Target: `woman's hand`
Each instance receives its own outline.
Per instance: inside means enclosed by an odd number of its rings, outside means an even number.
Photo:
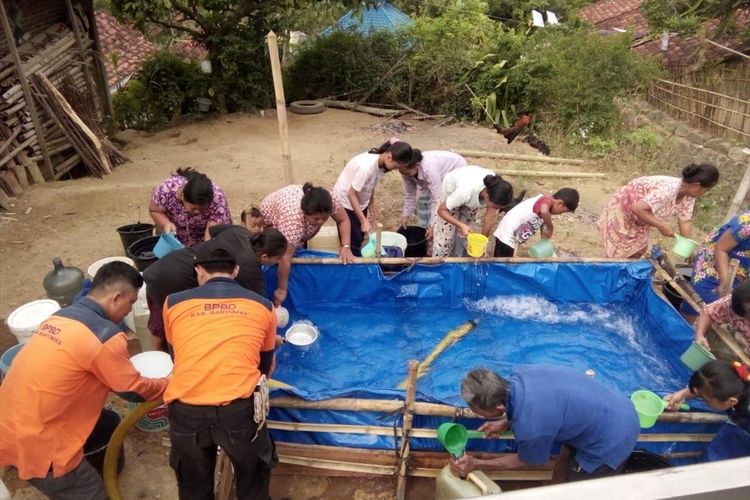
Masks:
[[[341,260],[342,260],[344,264],[350,264],[355,262],[355,257],[352,252],[349,246],[342,246],[340,249],[339,256]]]
[[[407,227],[411,219],[411,217],[401,217],[400,220],[400,227]]]
[[[462,478],[464,478],[470,473],[476,469],[478,465],[478,460],[474,458],[467,454],[464,454],[463,456],[457,459],[451,459],[450,466],[453,473]]]
[[[700,335],[696,332],[694,339],[695,342],[710,351],[710,346],[705,336],[704,335]]]
[[[689,388],[685,388],[681,390],[664,397],[664,400],[669,403],[666,409],[669,411],[678,411],[680,406],[691,394]]]
[[[671,227],[667,225],[664,225],[658,228],[662,235],[666,237],[673,237],[675,236],[675,232]]]
[[[425,236],[426,240],[432,240],[433,234],[433,229],[431,225],[426,231]]]
[[[464,237],[467,237],[471,230],[470,226],[469,226],[465,224],[460,224],[458,227]]]
[[[274,298],[273,302],[275,307],[279,307],[287,297],[287,289],[277,288],[274,293]]]
[[[495,421],[488,421],[481,425],[478,430],[484,433],[486,438],[499,438],[503,434],[509,429],[510,425],[509,421],[505,417],[503,419]]]
[[[164,233],[172,233],[172,234],[176,233],[176,228],[175,224],[170,221],[169,221],[163,225],[162,229]]]

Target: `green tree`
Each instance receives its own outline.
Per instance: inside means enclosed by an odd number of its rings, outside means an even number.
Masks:
[[[659,32],[663,31],[694,32],[704,21],[715,18],[720,18],[719,27],[713,37],[719,36],[730,26],[740,10],[750,8],[750,0],[643,0],[642,7],[652,30]],[[745,36],[749,36],[746,31]]]

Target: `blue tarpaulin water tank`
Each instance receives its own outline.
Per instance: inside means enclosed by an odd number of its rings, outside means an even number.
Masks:
[[[403,13],[388,2],[369,3],[359,9],[352,9],[343,16],[332,26],[323,31],[320,35],[328,35],[336,31],[355,31],[363,35],[368,35],[372,32],[382,30],[395,30],[404,27],[410,26],[413,22],[409,16]]]

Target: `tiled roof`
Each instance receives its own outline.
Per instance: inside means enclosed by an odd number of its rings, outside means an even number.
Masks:
[[[110,89],[115,87],[118,81],[124,81],[133,75],[141,66],[144,60],[158,50],[156,46],[150,42],[139,32],[129,26],[120,23],[108,12],[104,10],[96,10],[95,15],[101,47],[104,58]],[[112,63],[112,54],[117,54],[117,66],[116,71]]]
[[[633,32],[635,36],[634,50],[644,55],[660,55],[663,66],[675,69],[689,66],[695,63],[699,44],[698,35],[671,35],[669,42],[668,51],[661,52],[661,40],[644,38],[648,33],[649,28],[647,20],[640,6],[642,0],[601,0],[578,10],[578,17],[595,25],[600,31],[622,29]],[[716,42],[736,50],[747,50],[747,46],[743,44],[740,37],[726,33]],[[705,61],[713,61],[725,59],[732,54],[723,49],[713,46],[709,46],[705,54]],[[736,20],[737,32],[743,32],[750,28],[750,10],[739,11]],[[706,22],[707,35],[710,39],[718,24],[718,20],[714,19]]]
[[[335,31],[341,31],[354,30],[364,35],[374,31],[383,30],[391,30],[410,25],[413,23],[411,18],[386,1],[384,1],[374,6],[369,4],[363,8],[350,10],[343,16],[332,26],[323,31],[320,35],[327,35]]]
[[[97,10],[95,13],[101,47],[104,58],[110,89],[115,89],[118,81],[125,82],[140,69],[142,63],[158,50],[157,46],[149,41],[138,31],[127,25],[119,23],[107,10]],[[190,40],[184,39],[176,42],[172,45],[171,50],[187,59],[207,59],[207,50]],[[117,54],[117,72],[113,66],[111,53]]]

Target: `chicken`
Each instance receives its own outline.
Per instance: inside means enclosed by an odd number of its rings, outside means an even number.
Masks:
[[[508,128],[502,127],[499,125],[495,124],[494,127],[498,133],[503,135],[507,141],[509,145],[530,122],[533,115],[528,113],[523,113],[518,120],[514,123],[512,127]]]
[[[536,136],[531,134],[524,138],[524,141],[534,148],[538,150],[544,154],[544,155],[549,156],[551,151],[549,147],[546,143]]]

